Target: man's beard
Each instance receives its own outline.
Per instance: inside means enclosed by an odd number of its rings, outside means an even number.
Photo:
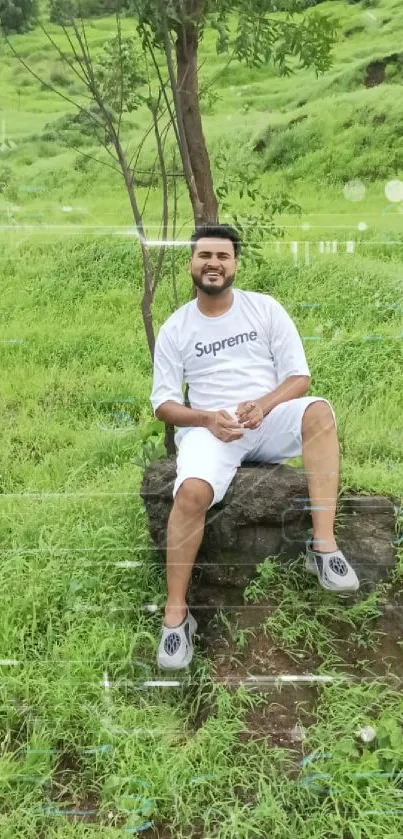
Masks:
[[[201,277],[195,275],[191,272],[192,279],[195,285],[206,294],[210,296],[217,296],[222,293],[233,284],[235,278],[235,274],[228,275],[219,285],[209,281],[204,282],[204,274],[201,275]]]

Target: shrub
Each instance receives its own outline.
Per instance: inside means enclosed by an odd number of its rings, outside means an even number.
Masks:
[[[30,30],[37,13],[37,4],[36,0],[0,0],[0,21],[1,27],[6,34],[15,33],[24,33]]]

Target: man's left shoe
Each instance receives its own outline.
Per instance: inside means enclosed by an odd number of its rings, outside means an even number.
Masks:
[[[358,591],[359,586],[359,581],[354,570],[348,562],[340,549],[333,552],[323,553],[313,549],[313,537],[306,543],[306,554],[305,567],[307,571],[316,574],[322,587],[327,590],[338,593],[345,593]]]

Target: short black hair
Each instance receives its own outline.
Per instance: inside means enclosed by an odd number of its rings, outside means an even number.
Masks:
[[[191,237],[191,251],[193,256],[198,239],[207,237],[212,238],[217,238],[228,239],[232,241],[236,259],[240,255],[242,247],[242,243],[239,235],[236,229],[228,225],[222,224],[208,224],[201,226],[197,226]]]

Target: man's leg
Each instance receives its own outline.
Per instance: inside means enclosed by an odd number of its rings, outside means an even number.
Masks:
[[[168,598],[166,603],[164,625],[170,627],[178,626],[185,616],[187,607],[186,600],[188,587],[194,562],[203,537],[206,513],[213,499],[213,490],[211,485],[203,480],[195,478],[185,479],[181,485],[175,497],[174,504],[168,521],[167,536],[167,584]]]
[[[333,416],[330,407],[326,402],[318,400],[309,405],[304,412],[302,424],[302,453],[304,469],[306,473],[311,509],[311,513],[314,532],[314,539],[313,548],[322,552],[327,552],[338,550],[333,531],[336,508],[339,477],[339,443]]]

